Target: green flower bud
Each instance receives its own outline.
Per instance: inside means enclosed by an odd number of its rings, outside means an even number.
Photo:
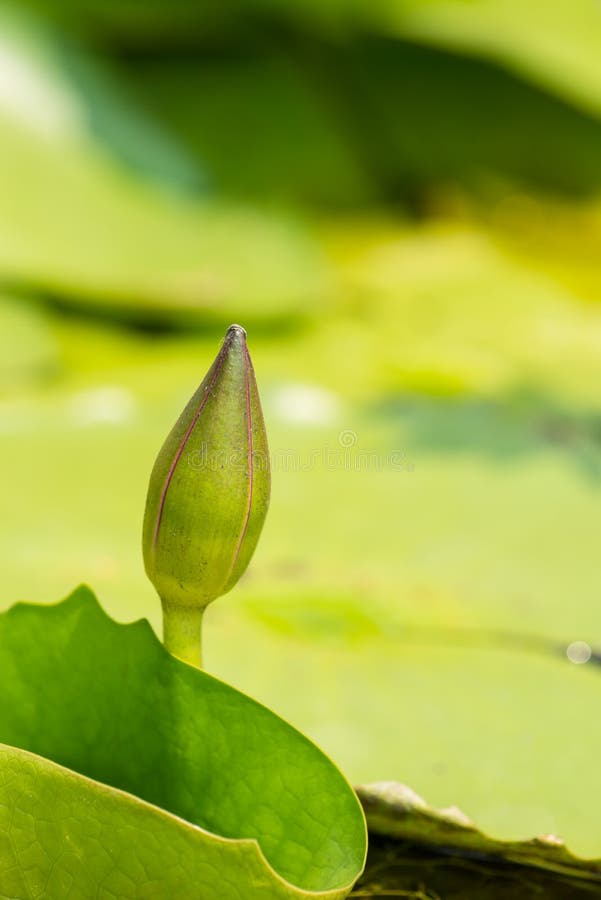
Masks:
[[[254,372],[246,344],[246,332],[239,325],[231,325],[213,365],[169,434],[159,453],[150,478],[143,529],[143,547],[145,568],[162,601],[167,649],[188,661],[200,664],[200,631],[203,611],[210,602],[231,589],[246,569],[257,544],[269,505],[270,477],[267,437]]]

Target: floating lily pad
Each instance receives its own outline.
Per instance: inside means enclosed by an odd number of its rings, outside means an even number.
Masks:
[[[542,835],[531,840],[515,841],[502,841],[494,839],[481,831],[458,808],[434,809],[410,788],[397,782],[364,785],[357,790],[364,807],[371,832],[387,837],[393,837],[467,856],[477,854],[506,862],[539,867],[565,875],[581,877],[598,884],[601,892],[601,860],[585,861],[572,854],[557,835]]]
[[[338,759],[356,783],[386,779],[403,781],[438,807],[459,806],[477,826],[496,839],[519,841],[543,834],[556,834],[579,858],[597,860],[601,857],[600,813],[593,799],[601,793],[597,748],[600,732],[594,712],[601,696],[601,670],[592,662],[576,665],[565,652],[541,640],[539,648],[520,647],[518,624],[505,633],[486,629],[464,629],[458,623],[462,608],[446,603],[447,625],[435,628],[392,625],[390,615],[372,605],[367,595],[359,606],[372,616],[373,632],[344,634],[343,629],[315,628],[303,637],[291,629],[275,643],[254,627],[252,640],[279,673],[278,679],[270,679],[266,668],[240,658],[229,658],[223,637],[208,658],[211,669],[235,683],[251,683],[253,694],[302,726],[303,730]],[[233,611],[221,628],[235,644],[249,635],[247,623],[237,624]],[[423,593],[420,606],[424,618],[437,597]],[[330,603],[332,618],[338,605],[340,625],[349,621],[343,604]],[[302,676],[304,691],[293,689]]]
[[[483,833],[456,806],[438,810],[430,806],[410,788],[396,782],[383,782],[357,788],[366,813],[370,832],[370,849],[365,872],[352,896],[382,900],[397,896],[423,900],[465,900],[529,900],[544,896],[548,900],[587,900],[601,894],[601,861],[586,861],[574,856],[557,836],[547,835],[524,841],[499,841]]]
[[[313,744],[264,707],[208,675],[169,657],[145,621],[122,627],[108,619],[89,590],[82,588],[54,608],[17,605],[0,620],[0,669],[3,687],[0,735],[0,773],[0,879],[3,895],[22,898],[110,896],[156,898],[168,897],[239,900],[346,897],[363,866],[366,848],[365,822],[355,794],[338,770]]]
[[[370,836],[370,851],[365,872],[353,891],[352,898],[367,900],[391,900],[399,897],[408,900],[505,900],[591,900],[599,896],[600,887],[598,882],[581,877],[575,877],[536,867],[507,862],[486,856],[457,855],[444,849],[440,850],[403,840],[383,837],[374,834]]]
[[[297,0],[293,3],[281,4],[268,0],[255,0],[240,7],[213,2],[195,6],[181,0],[169,5],[157,1],[141,9],[134,4],[95,1],[84,9],[72,0],[67,3],[45,0],[44,9],[93,36],[102,33],[105,40],[122,47],[200,46],[208,37],[242,34],[254,16],[264,25],[266,16],[282,19],[305,35],[309,28],[324,36],[373,31],[406,37],[495,60],[597,114],[601,109],[601,63],[598,50],[601,31],[601,14],[595,0],[533,0],[526,6],[518,0],[480,0],[468,3],[463,0],[385,0],[370,4],[350,3],[339,0]]]
[[[0,228],[4,237],[0,251],[0,277],[23,290],[34,291],[61,306],[151,325],[230,320],[278,320],[285,316],[304,315],[324,288],[324,267],[315,246],[295,223],[248,208],[192,201],[165,195],[164,191],[118,167],[93,148],[33,136],[27,129],[0,114]]]
[[[142,102],[179,137],[183,145],[210,171],[215,185],[224,193],[247,198],[266,199],[348,207],[374,200],[378,192],[374,180],[364,166],[339,112],[320,88],[315,86],[316,74],[309,75],[289,58],[279,54],[265,58],[212,60],[135,63],[126,69],[128,83],[132,83]],[[240,136],[246,144],[244,166],[240,165]]]
[[[384,27],[414,39],[493,59],[515,70],[598,115],[601,111],[601,60],[599,54],[599,42],[601,38],[601,12],[594,0],[552,0],[533,0],[526,7],[517,0],[485,0],[467,4],[461,0],[410,0],[402,4],[389,0],[375,7],[375,18]]]
[[[34,292],[60,306],[150,325],[163,325],[269,319],[301,315],[321,296],[327,276],[319,252],[300,224],[284,216],[168,190],[154,169],[172,170],[171,153],[161,149],[160,132],[154,141],[143,115],[112,99],[114,92],[83,54],[71,59],[52,33],[0,8],[1,47],[15,85],[0,98],[0,280],[22,291]],[[141,144],[143,159],[134,159]]]

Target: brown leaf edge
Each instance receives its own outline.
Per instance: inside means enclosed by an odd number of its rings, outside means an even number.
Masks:
[[[533,867],[575,878],[601,883],[601,859],[585,860],[573,855],[561,838],[554,835],[544,835],[521,841],[500,841],[484,833],[458,808],[435,809],[408,786],[395,782],[380,782],[357,787],[356,791],[365,812],[370,834],[399,839],[455,855],[473,855],[499,861]]]

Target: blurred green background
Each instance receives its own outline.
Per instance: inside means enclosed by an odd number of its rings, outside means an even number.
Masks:
[[[456,804],[501,838],[560,832],[577,851],[601,857],[598,763],[601,672],[567,662],[563,649],[574,641],[601,641],[599,542],[601,471],[601,7],[596,0],[432,0],[163,2],[32,0],[0,9],[0,562],[3,607],[21,599],[53,603],[85,580],[117,620],[147,616],[160,631],[159,603],[141,568],[140,532],[148,475],[163,438],[212,361],[228,323],[247,327],[274,457],[272,507],[258,552],[242,584],[207,613],[205,654],[208,669],[271,705],[329,750],[355,782],[395,777],[441,805]]]

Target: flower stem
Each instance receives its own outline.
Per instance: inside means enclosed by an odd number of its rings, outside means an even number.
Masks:
[[[163,603],[163,641],[166,648],[170,653],[187,663],[198,668],[202,668],[202,624],[204,608],[186,607]]]

